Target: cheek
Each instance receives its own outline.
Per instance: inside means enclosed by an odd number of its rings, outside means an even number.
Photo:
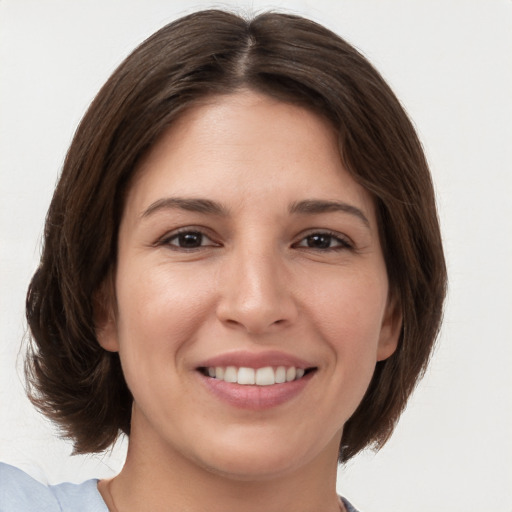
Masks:
[[[381,325],[387,301],[388,289],[387,279],[383,273],[375,271],[367,272],[345,271],[341,270],[328,273],[319,276],[314,280],[310,281],[305,299],[311,307],[314,307],[319,315],[323,315],[326,322],[330,324],[335,322],[338,317],[344,326],[346,321],[355,328],[374,330]]]
[[[318,328],[321,332],[322,336],[330,351],[332,364],[330,370],[332,401],[336,405],[332,412],[333,416],[337,418],[340,425],[344,424],[355,411],[361,402],[369,386],[375,370],[377,359],[379,339],[381,328],[383,301],[377,300],[375,290],[371,293],[350,293],[346,287],[344,292],[336,289],[336,299],[329,301],[324,300],[322,310],[318,317]]]
[[[321,286],[315,287],[311,291],[308,302],[312,310],[316,328],[321,332],[322,336],[335,354],[336,360],[350,362],[350,367],[348,371],[373,372],[375,365],[380,337],[383,318],[387,301],[387,279],[383,279],[380,273],[372,273],[367,275],[355,274],[348,274],[336,279],[325,280]]]
[[[125,276],[117,281],[118,324],[117,326],[121,359],[128,381],[131,374],[146,374],[146,378],[159,369],[169,378],[171,367],[179,365],[181,350],[194,341],[197,326],[201,324],[208,313],[211,295],[206,285],[201,287],[195,286],[195,281],[185,273],[175,272],[171,273],[165,266],[161,266],[148,271],[133,269],[120,269],[119,275]]]

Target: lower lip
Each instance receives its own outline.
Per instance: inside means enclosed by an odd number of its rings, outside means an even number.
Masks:
[[[199,374],[202,380],[210,392],[222,400],[235,407],[250,410],[261,410],[273,408],[283,404],[298,396],[308,384],[314,372],[311,372],[299,379],[294,381],[266,386],[244,385],[226,382],[222,380],[209,377]]]

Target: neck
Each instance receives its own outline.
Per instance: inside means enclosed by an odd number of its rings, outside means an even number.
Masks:
[[[333,445],[328,447],[325,454],[308,464],[273,474],[243,476],[223,474],[201,466],[178,452],[145,435],[139,439],[136,430],[132,430],[126,463],[121,473],[110,482],[101,482],[99,487],[111,512],[149,511],[154,512],[167,511],[171,508],[183,512],[261,512],[312,512],[320,510],[328,512],[338,512],[343,509],[336,495],[337,439],[333,440]]]

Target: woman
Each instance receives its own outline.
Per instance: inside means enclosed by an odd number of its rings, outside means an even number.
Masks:
[[[111,510],[328,511],[355,510],[335,493],[337,463],[347,461],[364,448],[384,445],[427,363],[440,324],[446,274],[431,179],[419,141],[402,107],[380,76],[356,50],[328,30],[308,20],[284,14],[266,13],[249,21],[222,11],[203,11],[181,19],[156,32],[124,61],[97,96],[75,134],[48,214],[43,255],[27,296],[27,316],[34,345],[26,363],[33,402],[73,439],[77,453],[99,452],[108,448],[123,431],[130,437],[125,468],[113,480],[44,488],[16,470],[3,465],[0,510],[58,509]]]

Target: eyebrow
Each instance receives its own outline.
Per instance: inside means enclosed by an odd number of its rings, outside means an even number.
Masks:
[[[188,211],[225,217],[229,215],[228,210],[218,202],[207,199],[199,198],[190,198],[171,197],[160,199],[154,202],[141,214],[141,218],[147,217],[160,210],[173,209],[182,209]],[[368,219],[360,209],[352,205],[340,201],[326,200],[316,200],[312,199],[295,202],[290,205],[289,210],[290,214],[309,214],[311,215],[332,212],[343,212],[357,217],[369,228],[370,224]]]
[[[354,216],[358,218],[364,223],[366,227],[370,228],[370,222],[363,212],[358,208],[352,205],[340,201],[322,200],[302,200],[304,201],[295,202],[291,204],[289,209],[290,213],[309,214],[319,214],[331,212],[343,212]]]
[[[181,209],[193,212],[216,215],[219,216],[227,216],[228,212],[227,209],[217,202],[206,199],[198,198],[188,198],[171,197],[160,199],[151,204],[141,215],[142,219],[158,211],[168,209]]]

